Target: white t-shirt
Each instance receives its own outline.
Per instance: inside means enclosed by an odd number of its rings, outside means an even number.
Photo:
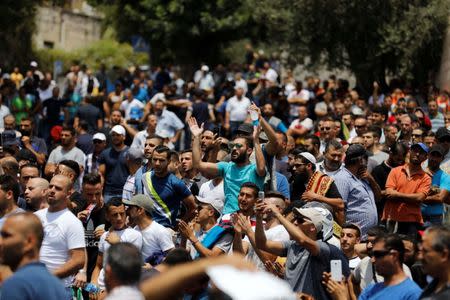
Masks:
[[[283,225],[278,225],[276,226],[271,228],[266,231],[265,232],[265,233],[267,240],[274,241],[282,242],[284,241],[288,241],[290,238],[288,233]],[[246,259],[247,259],[255,264],[259,270],[267,271],[266,270],[264,264],[257,255],[252,246],[247,236],[243,239],[243,241],[248,243],[249,245],[248,254],[247,252]]]
[[[140,101],[136,99],[134,99],[130,102],[127,100],[123,101],[120,106],[120,110],[123,110],[125,113],[125,119],[129,120],[131,116],[131,111],[134,110],[141,110],[144,108],[144,104]]]
[[[3,118],[7,115],[10,114],[10,109],[6,106],[2,104],[1,106],[0,104],[0,128],[4,128],[4,122]]]
[[[199,197],[211,199],[218,199],[223,201],[223,203],[225,199],[224,190],[223,180],[216,186],[214,186],[213,181],[214,180],[210,180],[202,184],[199,190]]]
[[[235,95],[228,100],[226,107],[226,111],[229,112],[230,116],[230,121],[242,122],[246,120],[248,112],[248,109],[251,104],[250,100],[246,97],[243,96],[240,101]]]
[[[152,223],[141,231],[138,226],[135,226],[134,229],[142,234],[143,243],[141,252],[143,257],[144,261],[153,254],[160,251],[165,252],[175,247],[172,238],[171,232],[166,228],[153,220]]]
[[[40,261],[46,265],[50,272],[57,270],[69,260],[69,250],[83,248],[85,248],[85,234],[83,226],[80,220],[73,215],[67,208],[57,212],[48,212],[48,208],[45,208],[34,213],[41,220],[44,230],[44,237],[40,252]],[[67,287],[71,285],[73,280],[73,276],[69,276],[63,279],[63,284]]]
[[[288,100],[296,98],[299,98],[309,102],[310,96],[309,90],[303,89],[299,92],[296,91],[298,90],[293,90],[288,96]],[[293,117],[298,117],[298,109],[299,105],[297,104],[291,104],[290,107],[290,116]]]
[[[289,127],[290,128],[295,129],[295,128],[299,129],[299,127],[303,127],[309,130],[313,129],[314,125],[312,120],[309,118],[305,118],[304,120],[300,121],[300,119],[296,119],[293,121]]]
[[[142,237],[141,233],[131,228],[126,228],[119,231],[114,231],[114,233],[118,235],[120,239],[120,242],[127,242],[131,243],[137,247],[141,252],[142,246]],[[105,265],[106,267],[107,257],[107,251],[111,245],[111,244],[106,241],[106,236],[110,233],[108,232],[103,233],[99,241],[99,247],[98,245],[99,250],[103,255],[103,264],[98,279],[98,283],[99,287],[103,290],[105,289],[104,276],[105,275],[104,270]]]

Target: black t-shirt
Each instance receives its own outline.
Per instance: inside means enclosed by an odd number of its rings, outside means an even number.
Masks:
[[[100,165],[105,164],[106,168],[105,183],[105,187],[104,192],[114,194],[122,194],[123,188],[129,174],[128,168],[126,162],[126,158],[125,158],[128,148],[129,147],[124,147],[120,152],[116,151],[112,146],[111,148],[105,149],[100,155],[98,161]]]
[[[385,190],[385,187],[388,176],[392,168],[388,166],[385,162],[382,162],[382,163],[374,168],[371,173],[374,179],[382,190]],[[380,201],[376,202],[377,210],[379,218],[382,216],[383,211],[385,203],[385,200],[383,196],[380,200]]]
[[[83,153],[87,155],[91,153],[93,153],[94,148],[93,141],[93,137],[91,134],[85,133],[86,134],[82,134],[78,135],[76,145],[79,149],[83,151]]]
[[[64,107],[68,101],[69,100],[65,100],[57,98],[52,97],[43,102],[43,107],[46,108],[47,113],[46,114],[46,122],[51,125],[57,125],[62,123],[62,121],[60,118],[60,114],[62,107]]]

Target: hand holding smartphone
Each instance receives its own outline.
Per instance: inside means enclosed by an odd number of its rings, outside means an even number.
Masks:
[[[330,263],[331,279],[334,281],[338,282],[342,281],[342,264],[341,260],[331,260]]]

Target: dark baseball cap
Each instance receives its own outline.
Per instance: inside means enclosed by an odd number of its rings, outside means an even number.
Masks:
[[[429,152],[429,148],[423,143],[416,143],[412,145],[411,144],[411,149],[414,148],[420,147],[420,150],[421,148],[424,152],[428,153]]]
[[[445,138],[450,138],[450,131],[448,129],[444,127],[441,127],[437,130],[436,135],[437,140],[441,140]]]
[[[2,145],[5,146],[9,146],[18,145],[18,140],[16,136],[16,132],[13,130],[6,130],[1,133]]]
[[[251,135],[253,134],[253,125],[249,123],[244,123],[240,125],[239,126],[236,132],[238,133],[236,134]]]
[[[429,153],[433,153],[434,152],[439,153],[442,157],[445,153],[445,150],[443,146],[439,144],[436,144],[434,145],[430,148]]]

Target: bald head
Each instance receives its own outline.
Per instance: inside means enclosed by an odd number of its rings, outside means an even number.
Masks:
[[[14,271],[23,264],[31,261],[35,261],[39,259],[39,254],[44,235],[43,227],[38,217],[30,212],[11,214],[5,221],[1,231],[1,249],[2,247],[1,255],[2,263],[7,265]]]
[[[50,182],[50,185],[55,181],[61,182],[65,191],[69,191],[72,187],[73,185],[71,180],[68,176],[60,174],[53,176]]]
[[[28,183],[33,185],[34,186],[43,189],[48,189],[49,185],[49,183],[46,179],[37,177],[39,178],[31,178]]]

